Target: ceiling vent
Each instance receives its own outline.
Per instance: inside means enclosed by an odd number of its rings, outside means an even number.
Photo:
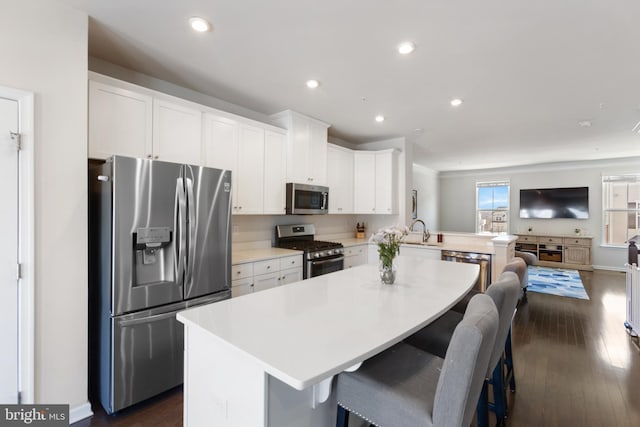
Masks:
[[[632,130],[634,132],[640,133],[640,122],[638,122],[634,127]]]

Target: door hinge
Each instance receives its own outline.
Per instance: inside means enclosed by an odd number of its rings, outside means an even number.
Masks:
[[[17,151],[19,151],[22,149],[21,140],[21,134],[17,132],[10,132],[11,139],[14,140],[16,145]]]
[[[21,404],[22,402],[22,395],[21,391],[18,391],[17,396],[17,404]]]
[[[19,281],[22,277],[22,270],[21,263],[18,263],[17,266],[17,278]]]

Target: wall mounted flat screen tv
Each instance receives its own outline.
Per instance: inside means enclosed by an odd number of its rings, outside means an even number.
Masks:
[[[520,218],[545,219],[565,218],[580,219],[588,219],[589,215],[588,192],[588,187],[573,187],[571,188],[522,189],[520,191]]]

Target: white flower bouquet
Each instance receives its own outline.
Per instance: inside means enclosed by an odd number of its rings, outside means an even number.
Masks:
[[[384,228],[372,235],[369,241],[378,244],[378,251],[382,269],[383,268],[391,268],[392,266],[393,260],[399,252],[399,248],[402,238],[407,235],[409,231],[408,227],[397,227]]]

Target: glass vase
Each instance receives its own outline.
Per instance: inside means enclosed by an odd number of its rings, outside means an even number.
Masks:
[[[379,268],[380,274],[380,278],[382,283],[388,285],[394,284],[396,276],[396,271],[395,266],[393,260],[390,265],[384,265],[381,261]]]

